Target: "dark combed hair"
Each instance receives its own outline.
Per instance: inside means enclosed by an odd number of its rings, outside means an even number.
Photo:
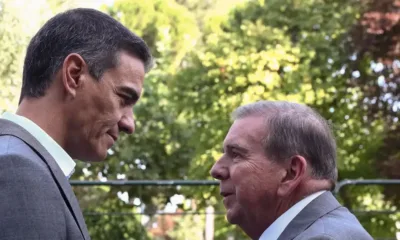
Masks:
[[[25,97],[32,97],[37,98],[43,96],[51,84],[54,76],[59,70],[67,56],[72,53],[77,53],[85,60],[88,65],[90,73],[94,78],[99,79],[106,70],[115,67],[118,63],[118,52],[124,51],[140,59],[144,64],[146,72],[152,67],[152,57],[149,49],[144,40],[137,36],[116,20],[109,15],[93,9],[77,8],[58,14],[46,22],[43,26],[31,40],[27,50],[24,63],[22,88],[20,101]]]

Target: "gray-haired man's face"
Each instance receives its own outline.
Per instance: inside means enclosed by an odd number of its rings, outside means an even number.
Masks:
[[[266,158],[263,146],[262,141],[266,134],[265,122],[263,118],[250,116],[235,121],[231,127],[224,141],[224,153],[220,159],[215,163],[211,171],[211,175],[220,181],[220,190],[224,204],[227,210],[227,218],[230,223],[235,224],[242,225],[250,222],[254,223],[262,221],[267,226],[275,220],[276,216],[275,210],[279,208],[279,200],[277,196],[277,191],[285,169],[276,163]]]

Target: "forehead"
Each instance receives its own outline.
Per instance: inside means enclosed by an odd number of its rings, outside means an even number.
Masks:
[[[265,121],[264,117],[256,116],[250,116],[239,119],[235,120],[228,133],[224,141],[224,145],[236,144],[245,147],[260,146],[262,145],[262,141],[266,134]]]
[[[105,72],[104,77],[108,77],[116,86],[125,86],[133,88],[137,91],[141,92],[143,85],[144,78],[145,74],[145,70],[143,62],[139,59],[125,52],[121,52],[118,57],[117,66]]]

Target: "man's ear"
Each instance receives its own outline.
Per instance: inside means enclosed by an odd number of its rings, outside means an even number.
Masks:
[[[301,156],[297,155],[296,155],[289,158],[285,164],[286,171],[286,175],[282,178],[280,185],[278,189],[278,195],[282,196],[283,197],[288,196],[301,182],[306,176],[307,172],[307,162],[305,158]]]
[[[64,61],[62,67],[62,80],[65,91],[68,96],[75,97],[77,91],[82,85],[86,75],[89,73],[87,64],[83,58],[79,54],[73,53],[67,56]]]

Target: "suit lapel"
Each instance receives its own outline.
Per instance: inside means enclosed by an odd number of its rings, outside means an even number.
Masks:
[[[283,232],[279,237],[278,240],[284,240],[293,239],[304,231],[310,226],[317,220],[326,214],[340,207],[341,206],[332,194],[331,192],[326,192],[321,195],[308,204],[288,225]]]
[[[60,189],[64,199],[74,218],[79,228],[84,239],[89,240],[87,228],[78,202],[74,194],[66,176],[64,174],[54,159],[42,145],[27,131],[23,128],[16,124],[8,120],[0,119],[0,135],[11,135],[20,139],[33,149],[43,160],[47,165],[55,180]]]

